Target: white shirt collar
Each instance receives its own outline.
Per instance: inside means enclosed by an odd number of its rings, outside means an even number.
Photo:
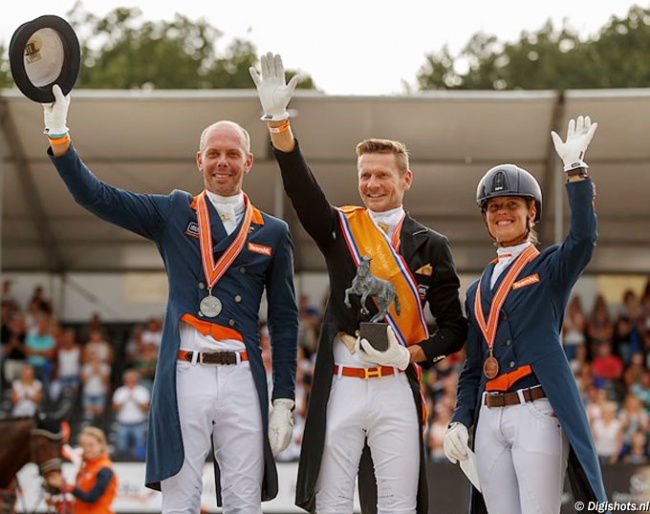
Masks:
[[[234,211],[237,216],[244,212],[245,208],[244,196],[242,191],[235,195],[226,197],[214,193],[210,191],[206,190],[206,193],[210,201],[220,214],[224,212],[230,212]]]
[[[497,247],[497,257],[499,261],[506,260],[510,262],[522,253],[525,249],[529,247],[531,243],[527,241],[518,245],[503,247]]]
[[[243,191],[237,194],[232,196],[225,197],[206,190],[206,195],[217,211],[221,219],[225,229],[228,234],[232,233],[243,217],[245,210],[245,205]]]
[[[403,206],[399,206],[399,207],[385,211],[379,212],[375,212],[369,209],[368,212],[375,225],[381,228],[380,224],[386,225],[388,228],[387,235],[391,238],[397,225],[405,214]]]
[[[497,247],[497,262],[493,270],[490,282],[490,289],[494,288],[497,280],[504,270],[527,248],[532,244],[528,241],[527,241],[518,245],[505,247]]]
[[[380,212],[376,212],[369,209],[368,210],[372,220],[376,223],[380,223],[379,222],[387,224],[391,228],[395,226],[401,219],[405,213],[403,206],[399,206],[399,207],[385,211]]]

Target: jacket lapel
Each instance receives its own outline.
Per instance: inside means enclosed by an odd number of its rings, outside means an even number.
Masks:
[[[224,251],[236,236],[238,231],[236,228],[229,236],[227,233],[216,209],[211,201],[207,201],[208,210],[209,212],[213,243],[213,252],[215,255]]]
[[[399,252],[410,266],[412,258],[416,255],[418,250],[427,240],[426,234],[428,229],[415,220],[407,213],[402,226],[400,237],[400,250]]]
[[[494,294],[494,293],[498,288],[498,280],[494,288],[491,288],[490,285],[495,266],[495,262],[490,262],[486,267],[484,271],[483,275],[481,279],[481,299],[483,304],[482,306],[486,315],[489,310]],[[503,279],[503,272],[499,278],[499,279]]]

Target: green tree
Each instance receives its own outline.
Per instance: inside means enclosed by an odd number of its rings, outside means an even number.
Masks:
[[[83,63],[76,87],[101,89],[112,88],[125,89],[149,87],[159,89],[182,88],[194,89],[210,87],[207,76],[216,58],[213,42],[217,41],[222,35],[218,29],[211,27],[204,19],[194,22],[177,13],[171,22],[140,22],[141,13],[140,9],[118,8],[99,19],[93,14],[80,11],[78,3],[72,13],[71,21],[80,38]]]
[[[517,42],[500,42],[495,36],[479,33],[473,36],[457,57],[452,56],[446,47],[442,52],[425,55],[425,62],[416,75],[419,89],[555,89],[645,87],[650,86],[650,64],[647,57],[650,46],[650,10],[632,7],[624,20],[614,17],[592,38],[581,40],[576,31],[567,26],[566,21],[557,30],[549,19],[537,32],[522,32]]]
[[[141,21],[142,13],[138,8],[117,8],[101,19],[87,12],[77,3],[70,14],[71,21],[80,37],[82,48],[83,63],[77,87],[100,89],[104,88],[207,89],[230,88],[253,88],[254,84],[249,76],[248,67],[257,63],[257,51],[253,44],[242,39],[236,39],[221,53],[217,53],[217,44],[223,36],[222,32],[203,19],[195,21],[177,13],[172,21]],[[310,77],[306,77],[300,87],[315,87]]]
[[[136,8],[116,8],[101,18],[85,10],[80,1],[66,14],[80,41],[82,57],[82,64],[75,88],[108,89],[186,89],[255,88],[248,71],[249,66],[258,64],[257,50],[252,43],[241,39],[235,39],[221,53],[216,49],[224,34],[204,19],[192,20],[178,13],[171,21],[144,21],[140,10]],[[9,87],[12,83],[4,45],[0,47],[0,87]],[[315,89],[315,84],[308,74],[297,87]]]
[[[620,88],[641,87],[650,87],[650,62],[648,58],[650,54],[650,9],[643,9],[639,7],[632,7],[629,12],[627,18],[620,19],[615,17],[601,30],[599,38],[590,46],[589,51],[594,68],[594,73],[600,80],[600,87]]]

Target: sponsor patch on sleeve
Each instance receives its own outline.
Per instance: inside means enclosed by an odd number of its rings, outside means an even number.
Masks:
[[[272,252],[272,247],[256,244],[257,243],[248,242],[248,250],[257,253],[269,256],[271,256]]]
[[[199,231],[198,224],[195,222],[190,222],[185,232],[187,235],[198,238],[199,236]]]

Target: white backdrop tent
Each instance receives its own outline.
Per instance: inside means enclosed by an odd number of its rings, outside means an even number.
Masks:
[[[542,247],[560,240],[566,231],[568,216],[560,164],[548,134],[553,128],[564,135],[569,118],[588,113],[600,125],[586,157],[596,182],[599,232],[598,249],[587,273],[647,273],[650,268],[650,203],[647,197],[650,190],[650,89],[516,92],[434,92],[405,96],[330,96],[299,90],[290,104],[295,117],[292,122],[304,153],[333,205],[357,203],[355,143],[367,137],[384,137],[406,141],[410,151],[415,183],[404,204],[413,216],[449,237],[458,268],[463,273],[478,273],[493,254],[474,199],[477,182],[487,169],[498,163],[513,162],[531,171],[540,180],[545,196],[543,219],[540,228]],[[293,231],[297,272],[320,272],[325,265],[315,245],[302,229],[281,187],[277,166],[268,149],[268,137],[255,90],[165,91],[74,90],[68,123],[75,144],[86,163],[100,179],[132,191],[167,193],[176,188],[198,193],[203,187],[194,160],[201,130],[216,119],[231,119],[243,125],[251,134],[255,163],[243,186],[258,208],[287,219]],[[41,106],[23,97],[17,90],[1,90],[0,95],[0,155],[2,198],[1,268],[6,272],[44,272],[48,273],[154,271],[163,267],[153,244],[94,217],[74,204],[46,155]]]

